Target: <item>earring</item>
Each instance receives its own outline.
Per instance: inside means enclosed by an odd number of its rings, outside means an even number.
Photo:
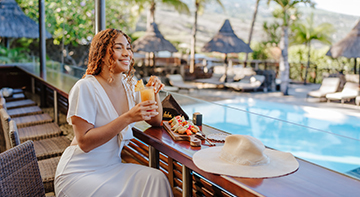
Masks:
[[[108,83],[112,83],[114,79],[111,77],[109,77],[108,81],[107,79]]]

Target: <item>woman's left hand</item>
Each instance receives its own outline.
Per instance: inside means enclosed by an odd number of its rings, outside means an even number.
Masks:
[[[160,90],[162,90],[163,89],[165,85],[161,82],[159,78],[155,76],[151,76],[147,84],[145,85],[148,86],[152,86],[154,87],[154,91],[156,95]]]

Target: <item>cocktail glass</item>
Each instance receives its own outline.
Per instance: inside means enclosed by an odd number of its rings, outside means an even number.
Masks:
[[[155,98],[154,87],[152,86],[145,86],[145,88],[141,90],[140,91],[141,99],[142,103],[144,101],[150,100],[154,100],[155,102]],[[154,110],[146,110],[149,112],[156,111]]]
[[[155,100],[155,98],[154,87],[152,86],[145,86],[145,88],[140,91],[141,96],[141,100],[142,102],[144,101],[151,100]]]

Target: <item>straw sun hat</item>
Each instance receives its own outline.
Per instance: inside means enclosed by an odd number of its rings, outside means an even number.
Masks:
[[[265,178],[276,177],[288,174],[297,170],[299,166],[298,162],[291,153],[283,152],[269,149],[264,146],[261,141],[251,136],[245,135],[231,135],[226,137],[224,147],[210,147],[199,151],[193,155],[193,161],[198,168],[207,172],[238,177],[257,178]]]

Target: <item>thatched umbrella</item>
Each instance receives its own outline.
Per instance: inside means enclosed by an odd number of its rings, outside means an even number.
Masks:
[[[142,37],[141,37],[134,41],[133,46],[133,48],[135,52],[139,51],[148,52],[157,52],[162,51],[177,52],[177,50],[169,41],[165,39],[159,30],[157,24],[153,22],[146,32],[146,34]]]
[[[332,46],[326,54],[327,55],[336,58],[340,57],[340,56],[348,58],[354,58],[355,62],[354,67],[354,71],[355,75],[357,70],[356,65],[357,63],[356,58],[360,57],[360,20],[355,26],[347,35],[347,36]],[[360,82],[360,73],[359,75],[359,84]]]
[[[227,79],[227,54],[230,53],[240,53],[242,52],[249,53],[253,52],[249,45],[247,44],[242,40],[236,36],[228,19],[226,19],[223,25],[219,31],[209,42],[204,45],[201,51],[206,52],[217,52],[224,53],[225,55],[225,83]]]
[[[23,38],[21,37],[30,38],[39,38],[39,25],[35,21],[31,19],[23,13],[21,9],[15,1],[16,0],[0,0],[0,37],[7,38]],[[46,37],[51,39],[52,35],[48,32],[46,32]]]
[[[148,28],[144,36],[143,36],[139,38],[133,42],[133,50],[136,52],[140,51],[145,52],[151,53],[153,54],[152,61],[152,65],[155,66],[155,52],[163,51],[176,52],[177,52],[177,50],[172,43],[165,39],[159,30],[157,24],[155,23],[151,23],[150,28]]]

